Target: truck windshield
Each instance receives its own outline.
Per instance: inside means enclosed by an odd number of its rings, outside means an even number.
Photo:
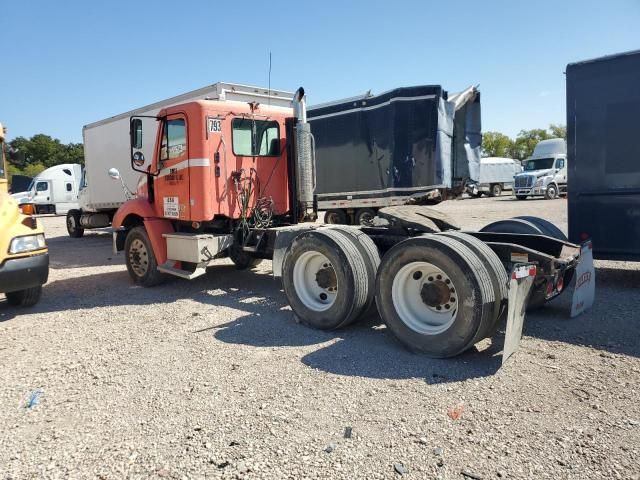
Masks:
[[[554,158],[541,158],[529,160],[524,163],[524,170],[527,171],[542,170],[549,169],[553,168]]]

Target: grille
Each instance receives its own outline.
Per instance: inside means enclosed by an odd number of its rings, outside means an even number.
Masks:
[[[528,188],[533,186],[533,177],[531,176],[517,176],[515,179],[515,187],[518,188]]]

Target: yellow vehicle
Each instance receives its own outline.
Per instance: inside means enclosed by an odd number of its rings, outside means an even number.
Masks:
[[[35,217],[24,214],[15,201],[8,194],[7,166],[4,154],[4,145],[5,131],[0,124],[0,292],[5,294],[10,305],[31,306],[37,303],[41,295],[43,284],[48,280],[49,264],[48,251],[42,226]]]

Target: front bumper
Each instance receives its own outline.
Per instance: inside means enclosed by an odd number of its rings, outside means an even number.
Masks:
[[[44,284],[48,280],[49,266],[49,255],[47,253],[24,257],[7,259],[0,267],[0,292],[4,293],[9,292],[18,291]]]
[[[535,195],[544,195],[546,192],[546,186],[539,186],[541,187],[523,188],[514,188],[514,194],[517,195],[528,195],[526,196]]]

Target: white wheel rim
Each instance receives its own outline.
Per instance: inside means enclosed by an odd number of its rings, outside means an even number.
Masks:
[[[321,253],[316,251],[307,251],[302,254],[295,263],[293,270],[293,282],[296,293],[298,297],[307,308],[316,311],[324,311],[328,309],[335,303],[338,289],[337,280],[327,282],[326,277],[332,275],[335,280],[335,272],[329,259]],[[319,278],[319,275],[324,278]]]
[[[395,310],[405,325],[416,332],[425,335],[437,335],[447,330],[454,322],[458,313],[458,293],[456,287],[446,273],[438,267],[428,262],[411,262],[400,269],[392,281],[392,299]],[[438,291],[438,300],[428,305],[423,298],[423,287],[432,284],[425,288]]]
[[[139,277],[143,277],[147,272],[149,264],[149,258],[147,249],[144,243],[139,239],[134,239],[131,245],[128,254],[129,262],[135,274]]]

